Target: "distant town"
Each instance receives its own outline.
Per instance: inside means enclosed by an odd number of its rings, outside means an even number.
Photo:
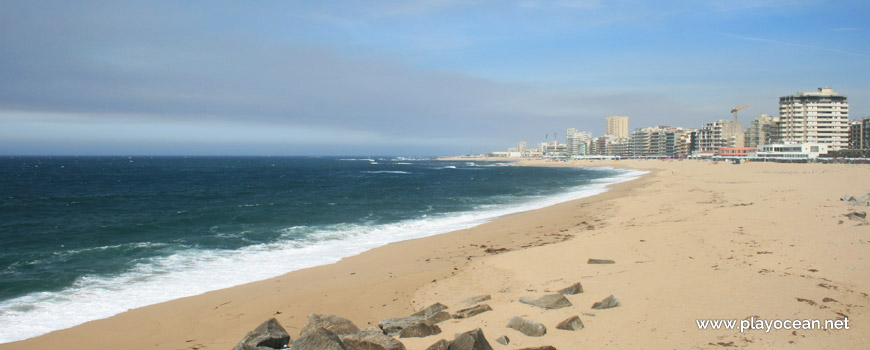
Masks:
[[[799,92],[795,95],[779,97],[779,115],[758,114],[745,130],[738,118],[738,112],[749,105],[736,106],[732,110],[733,120],[719,120],[706,123],[697,129],[667,126],[648,126],[629,131],[629,116],[609,116],[605,118],[606,134],[595,138],[591,133],[572,128],[566,130],[564,143],[560,143],[555,133],[552,138],[531,147],[524,141],[519,141],[516,146],[505,151],[493,152],[485,156],[517,158],[525,157],[563,159],[673,158],[806,160],[822,157],[844,157],[865,158],[870,156],[870,117],[850,121],[847,96],[836,93],[830,87],[824,87],[815,92]]]

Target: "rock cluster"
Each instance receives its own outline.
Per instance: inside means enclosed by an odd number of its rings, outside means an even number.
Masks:
[[[297,339],[291,342],[291,337],[275,318],[271,318],[246,335],[232,350],[265,350],[290,348],[294,350],[407,350],[397,338],[425,337],[441,334],[442,330],[437,324],[450,319],[465,319],[493,309],[489,305],[480,303],[491,299],[491,295],[479,295],[462,301],[469,307],[461,309],[451,315],[446,305],[436,303],[408,316],[384,319],[377,323],[377,327],[369,327],[361,330],[349,320],[338,316],[327,314],[310,314]],[[425,350],[493,350],[481,329],[477,329],[456,334],[453,340],[440,339]],[[577,282],[552,294],[547,294],[535,299],[522,297],[519,302],[545,309],[558,309],[574,306],[564,295],[576,295],[584,292],[581,284]],[[508,321],[507,327],[530,337],[541,337],[547,335],[547,328],[544,324],[516,315]],[[583,329],[584,325],[579,316],[575,315],[557,324],[556,329],[568,331],[578,331]],[[620,301],[611,295],[601,301],[593,304],[592,309],[606,309],[620,306]],[[496,339],[497,343],[506,346],[512,342],[505,334]],[[519,350],[556,350],[551,346],[523,348]],[[589,259],[589,264],[613,263],[612,260]]]

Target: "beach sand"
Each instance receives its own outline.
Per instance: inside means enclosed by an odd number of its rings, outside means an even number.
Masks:
[[[389,317],[404,316],[439,301],[454,311],[462,308],[462,299],[488,293],[492,310],[470,318],[440,322],[441,335],[401,339],[408,349],[423,349],[440,339],[480,327],[495,350],[550,345],[562,350],[590,348],[663,349],[777,348],[798,349],[835,348],[870,348],[870,225],[843,216],[851,211],[870,212],[870,207],[850,206],[839,198],[848,193],[857,196],[870,192],[870,165],[843,165],[749,163],[740,165],[695,161],[632,161],[559,162],[523,161],[522,165],[569,166],[611,166],[645,170],[651,172],[636,181],[614,185],[604,194],[504,217],[467,230],[387,245],[333,264],[297,271],[276,278],[146,307],[20,342],[0,344],[0,349],[232,349],[248,331],[274,316],[295,339],[310,313],[330,313],[348,318],[362,329]],[[849,330],[698,330],[697,319],[831,320],[849,317]],[[574,306],[547,311],[518,302],[521,297],[537,297],[568,286],[581,281],[585,292],[566,296]],[[515,315],[543,323],[548,329],[544,337],[529,337],[504,326]],[[557,330],[555,324],[577,314],[586,327],[578,331]],[[590,307],[611,294],[620,300],[621,307],[597,311]],[[586,264],[590,258],[615,260],[614,264]],[[502,334],[512,339],[507,347],[494,342]]]

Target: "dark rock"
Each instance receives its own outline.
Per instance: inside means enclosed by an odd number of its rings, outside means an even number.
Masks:
[[[486,301],[491,299],[491,295],[487,294],[485,295],[481,295],[472,297],[465,299],[462,303],[465,305],[472,305],[477,304],[483,301]]]
[[[611,295],[606,298],[600,302],[595,302],[592,307],[594,309],[606,309],[620,306],[621,305],[618,299],[616,298],[612,295]]]
[[[232,350],[254,350],[258,348],[268,348],[279,349],[284,348],[290,343],[290,336],[274,317],[263,323],[247,334]]]
[[[856,220],[860,221],[865,219],[866,217],[866,212],[850,212],[850,213],[843,215],[845,216],[851,220]]]
[[[347,350],[347,349],[336,334],[324,328],[317,328],[315,329],[311,329],[301,334],[299,338],[294,341],[292,347],[293,350]]]
[[[437,342],[426,348],[426,350],[449,350],[449,346],[450,344],[449,342],[443,339],[442,339]]]
[[[429,306],[411,315],[412,316],[428,317],[428,316],[436,314],[449,308],[447,306],[440,303],[436,303]]]
[[[378,327],[383,330],[386,334],[393,335],[398,335],[401,331],[404,328],[412,326],[417,323],[421,322],[425,322],[425,318],[418,316],[410,316],[404,317],[391,318],[383,320],[378,323]]]
[[[564,295],[564,294],[571,295],[583,293],[583,288],[580,282],[578,282],[568,287],[562,289],[558,291],[560,293]]]
[[[555,347],[551,346],[542,346],[540,347],[530,347],[519,349],[517,350],[557,350]]]
[[[406,350],[405,346],[400,342],[392,337],[385,335],[378,327],[370,327],[365,329],[364,329],[357,334],[352,335],[342,336],[341,339],[347,350]]]
[[[593,259],[589,258],[587,262],[589,264],[614,264],[615,262],[614,260],[608,259]]]
[[[441,329],[436,325],[431,325],[424,321],[421,321],[410,326],[403,328],[400,332],[400,338],[421,337],[426,337],[432,335],[441,334]]]
[[[425,319],[428,323],[432,324],[436,324],[450,319],[452,318],[451,314],[446,311],[442,311],[432,315]]]
[[[497,344],[498,343],[504,345],[509,345],[510,341],[510,340],[507,336],[503,335],[496,339]]]
[[[538,307],[548,309],[556,309],[573,306],[572,304],[561,292],[556,294],[551,294],[545,295],[536,300],[523,297],[524,298],[520,298],[520,302],[526,304],[532,305]]]
[[[436,324],[451,319],[451,314],[445,311],[448,307],[440,303],[436,303],[415,313],[410,316],[415,317],[420,317],[427,321],[428,323],[432,324]]]
[[[540,337],[546,334],[546,328],[543,324],[533,321],[524,319],[520,317],[512,317],[509,321],[507,327],[514,329],[528,336],[536,337]]]
[[[337,335],[344,335],[355,334],[361,331],[350,321],[341,317],[329,314],[311,314],[302,329],[301,333],[304,333],[309,330],[319,328],[324,328]]]
[[[556,327],[557,329],[575,331],[585,328],[579,316],[573,316],[559,323]]]
[[[481,304],[472,307],[460,310],[453,314],[452,317],[458,319],[469,318],[479,314],[487,311],[491,311],[493,309],[487,304]]]
[[[454,340],[449,345],[448,350],[492,350],[492,348],[485,338],[481,329],[477,327],[477,329],[460,334],[457,334]]]

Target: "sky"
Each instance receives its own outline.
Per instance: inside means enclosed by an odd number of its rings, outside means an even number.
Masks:
[[[731,118],[730,108],[749,103],[738,115],[745,125],[760,112],[776,116],[779,97],[828,86],[849,98],[851,119],[870,116],[869,2],[863,1],[770,0],[707,0],[673,1],[593,0],[287,1],[122,1],[0,1],[0,155],[451,155],[504,150],[522,140],[531,145],[557,136],[563,142],[567,127],[602,135],[606,115],[629,115],[631,129],[657,125],[697,128],[706,122]]]

